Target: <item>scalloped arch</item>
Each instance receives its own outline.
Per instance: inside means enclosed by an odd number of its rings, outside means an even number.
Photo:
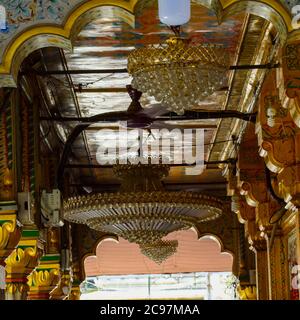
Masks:
[[[81,269],[80,267],[82,279],[86,279],[84,278],[86,277],[84,264],[86,259],[91,256],[95,256],[96,258],[96,252],[97,248],[102,242],[107,241],[114,241],[118,243],[119,241],[117,236],[113,235],[105,235],[103,236],[95,242],[94,246],[92,247],[90,252],[86,253],[81,259],[80,263]]]
[[[220,248],[220,253],[225,253],[231,255],[232,259],[232,273],[236,276],[238,276],[239,269],[237,265],[237,257],[235,253],[230,249],[225,246],[223,241],[220,236],[212,232],[206,232],[208,233],[203,233],[199,234],[198,232],[198,240],[200,240],[203,238],[207,237],[211,237],[219,244]]]
[[[199,233],[198,229],[197,232],[198,240],[202,240],[200,239],[207,237],[211,237],[219,244],[220,248],[220,253],[225,253],[230,254],[233,258],[234,260],[234,253],[229,249],[224,246],[224,242],[223,241],[220,237],[220,236],[212,232],[204,233]]]
[[[37,49],[49,46],[55,46],[72,51],[72,34],[76,34],[80,28],[82,26],[94,17],[93,12],[96,12],[102,6],[111,6],[120,9],[119,13],[119,17],[130,24],[134,24],[134,13],[136,8],[143,7],[142,4],[147,4],[150,0],[92,0],[83,2],[71,9],[65,20],[64,25],[51,25],[41,24],[26,28],[14,37],[10,42],[5,50],[0,67],[0,87],[15,87],[19,68],[22,62],[29,54]],[[192,0],[197,3],[213,10],[221,22],[231,16],[241,12],[246,12],[254,14],[264,18],[273,23],[278,30],[281,36],[282,42],[286,40],[288,33],[293,31],[291,15],[281,2],[276,0],[262,0],[258,1],[242,0]],[[294,37],[300,38],[300,33],[294,34]]]

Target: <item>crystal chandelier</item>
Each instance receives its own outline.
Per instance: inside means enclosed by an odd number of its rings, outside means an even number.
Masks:
[[[151,96],[154,96],[157,101],[162,103],[168,110],[176,112],[178,114],[183,114],[185,110],[193,109],[202,101],[207,98],[220,89],[227,86],[228,54],[222,47],[209,44],[192,45],[189,40],[180,37],[180,26],[188,22],[191,16],[191,0],[158,0],[159,18],[162,23],[168,25],[175,32],[175,36],[167,40],[165,44],[152,45],[132,51],[128,57],[128,72],[133,76],[132,86],[136,89]]]
[[[210,96],[214,93],[227,85],[228,57],[225,50],[220,46],[208,44],[192,45],[189,40],[178,37],[172,37],[164,44],[152,45],[134,50],[128,55],[128,72],[133,76],[132,85],[135,89],[154,97],[157,101],[162,103],[168,110],[176,112],[178,114],[183,114],[185,110],[193,109],[202,101]]]
[[[139,244],[142,253],[154,260],[165,259],[175,252],[177,247],[174,242],[167,242],[161,238],[172,232],[193,227],[202,222],[211,220],[220,216],[222,212],[222,202],[215,198],[192,192],[165,192],[161,179],[169,174],[169,166],[161,163],[155,164],[140,162],[136,164],[118,164],[114,166],[114,172],[122,181],[119,193],[107,193],[93,194],[85,196],[73,197],[64,202],[64,217],[71,222],[85,224],[93,229],[103,232],[117,235],[133,243]]]

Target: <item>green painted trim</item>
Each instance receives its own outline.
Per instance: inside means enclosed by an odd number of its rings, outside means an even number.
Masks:
[[[57,268],[46,268],[36,267],[35,270],[38,271],[46,271],[51,272],[51,270],[57,270]]]
[[[32,237],[38,238],[39,236],[39,230],[23,230],[22,233],[22,238],[34,238]]]
[[[49,255],[47,254],[43,256],[42,257],[40,261],[43,262],[47,262],[52,261],[50,262],[56,261],[60,261],[60,254],[52,254],[54,255],[50,254]]]
[[[32,246],[29,246],[19,245],[18,244],[17,249],[19,248],[23,250],[27,249],[28,248],[32,248]]]
[[[0,220],[0,225],[2,225],[7,222],[11,222],[11,220]]]

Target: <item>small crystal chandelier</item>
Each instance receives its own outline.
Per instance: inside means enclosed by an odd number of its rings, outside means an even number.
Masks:
[[[159,3],[159,15],[162,22],[170,26],[176,35],[167,40],[165,44],[151,45],[134,50],[128,55],[128,72],[133,76],[132,85],[135,89],[154,97],[159,102],[170,110],[182,115],[185,110],[193,109],[202,101],[221,89],[227,86],[228,56],[223,47],[217,45],[207,44],[192,45],[189,40],[180,37],[179,25],[186,23],[190,17],[190,0],[161,0]]]

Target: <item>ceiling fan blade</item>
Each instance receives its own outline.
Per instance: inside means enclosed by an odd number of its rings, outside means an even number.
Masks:
[[[144,108],[142,108],[144,109],[138,112],[144,114],[148,117],[153,118],[161,116],[166,114],[169,113],[169,112],[165,106],[161,104],[154,104],[150,106],[152,107]]]
[[[177,125],[173,125],[167,124],[163,121],[157,121],[153,122],[149,128],[150,130],[153,129],[160,129],[158,130],[166,129],[171,130],[176,129],[180,129],[181,127]]]

